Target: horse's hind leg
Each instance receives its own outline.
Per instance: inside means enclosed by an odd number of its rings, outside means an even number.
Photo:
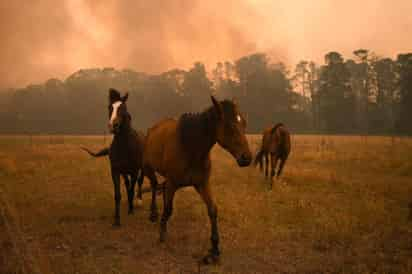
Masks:
[[[259,167],[260,172],[263,172],[263,152],[264,154],[263,150],[261,150],[257,153],[256,157],[255,162],[256,163],[260,166]]]
[[[120,203],[121,199],[120,184],[120,174],[117,172],[113,172],[112,170],[112,179],[114,186],[115,206],[114,226],[120,226]]]
[[[132,184],[134,189],[135,180],[132,175],[130,181],[128,175],[124,175],[121,177],[123,177],[125,185],[128,198],[128,214],[132,214],[133,210],[133,198],[134,194],[130,191],[132,191]]]
[[[137,179],[137,174],[132,174],[131,176],[131,180],[128,194],[129,206],[129,214],[133,214],[134,208],[133,204],[135,192],[135,187]]]
[[[154,172],[151,168],[148,168],[144,171],[150,181],[152,194],[151,206],[151,210],[150,221],[155,222],[156,222],[158,218],[158,214],[156,200],[156,195],[158,182],[156,176]]]
[[[284,156],[282,156],[281,159],[279,168],[277,173],[277,177],[279,177],[281,174],[283,170],[284,165],[288,157],[288,155]]]
[[[163,199],[164,204],[163,205],[163,213],[161,218],[160,227],[160,242],[164,242],[166,238],[167,230],[167,223],[173,211],[173,203],[174,195],[176,191],[176,187],[169,181],[167,180],[162,184],[164,184]]]
[[[209,254],[203,258],[203,263],[207,264],[212,263],[216,263],[218,260],[220,255],[219,244],[219,235],[217,221],[217,208],[214,201],[211,193],[210,188],[208,183],[204,184],[206,185],[200,187],[196,187],[197,192],[199,193],[202,199],[205,203],[207,207],[209,217],[211,225],[211,241],[212,247],[209,251]]]
[[[263,164],[262,160],[264,159],[261,158],[258,163],[259,164],[259,168],[260,172],[263,172]],[[262,156],[263,158],[263,155]]]
[[[142,206],[143,205],[142,194],[142,186],[144,178],[144,174],[142,168],[140,171],[140,175],[138,177],[137,182],[138,186],[138,190],[137,197],[138,195],[137,204],[138,206]]]
[[[263,155],[265,159],[265,177],[267,180],[268,176],[269,162],[269,155],[267,153],[263,153],[265,154]]]
[[[279,159],[275,153],[271,153],[270,155],[271,159],[271,167],[270,184],[270,188],[272,189],[273,178],[275,175],[276,168],[278,160]]]

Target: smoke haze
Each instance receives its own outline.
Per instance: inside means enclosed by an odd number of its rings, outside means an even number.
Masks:
[[[0,54],[0,87],[16,87],[44,81],[52,77],[63,78],[80,68],[101,67],[130,68],[140,71],[156,73],[176,67],[186,68],[196,61],[205,62],[211,69],[217,61],[231,60],[258,51],[266,51],[274,58],[292,65],[301,59],[310,59],[323,63],[323,55],[332,50],[338,51],[351,58],[351,51],[360,48],[368,48],[380,55],[393,57],[400,52],[412,51],[412,17],[409,13],[412,9],[412,0],[389,1],[381,0],[348,1],[320,0],[312,1],[298,0],[278,1],[238,0],[220,1],[182,0],[122,1],[70,0],[58,1],[46,0],[24,1],[0,1],[0,32],[2,39]]]

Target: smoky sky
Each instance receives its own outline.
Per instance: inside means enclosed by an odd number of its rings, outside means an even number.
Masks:
[[[371,49],[379,55],[393,57],[400,52],[412,51],[412,17],[409,13],[412,9],[412,0],[389,1],[383,0],[289,0],[285,1],[251,0],[150,0],[109,0],[105,1],[91,0],[31,0],[0,1],[0,32],[1,36],[0,59],[0,87],[18,87],[33,83],[40,83],[52,77],[63,79],[73,72],[81,68],[105,67],[126,68],[152,73],[156,73],[177,67],[187,68],[197,61],[204,62],[210,70],[217,61],[232,60],[257,51],[266,52],[274,59],[292,65],[301,59],[308,59],[323,63],[323,55],[332,50],[339,51],[350,58],[352,51],[359,48]]]

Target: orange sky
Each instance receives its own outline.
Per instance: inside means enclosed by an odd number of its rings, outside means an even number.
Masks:
[[[188,68],[194,61],[203,61],[210,69],[218,61],[230,60],[258,51],[268,52],[274,58],[292,65],[302,58],[323,62],[323,55],[331,50],[341,51],[348,58],[354,49],[365,48],[374,50],[377,54],[393,57],[400,52],[412,51],[412,17],[412,0],[389,1],[385,0],[289,0],[285,1],[251,0],[204,1],[200,0],[136,0],[132,1],[64,0],[10,1],[0,0],[0,28],[2,45],[0,51],[0,87],[13,87],[42,82],[52,77],[64,78],[80,68],[100,67],[131,68],[139,71],[160,72],[175,67]]]

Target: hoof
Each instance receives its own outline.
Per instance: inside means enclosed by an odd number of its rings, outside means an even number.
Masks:
[[[134,213],[134,209],[129,209],[128,212],[129,215],[133,215]]]
[[[159,241],[160,243],[164,243],[166,240],[166,233],[160,233]]]
[[[118,220],[114,222],[112,226],[116,228],[119,228],[121,225],[119,220]]]
[[[277,180],[278,184],[285,185],[287,185],[287,182],[283,177],[279,178],[278,176]]]
[[[143,205],[143,200],[141,199],[137,199],[136,205],[139,207],[142,207]]]
[[[156,214],[151,214],[149,219],[151,219],[149,220],[153,223],[156,223],[158,219],[158,215]]]
[[[201,261],[204,265],[215,265],[219,263],[220,259],[219,255],[214,254],[210,253],[204,257],[203,258]]]

